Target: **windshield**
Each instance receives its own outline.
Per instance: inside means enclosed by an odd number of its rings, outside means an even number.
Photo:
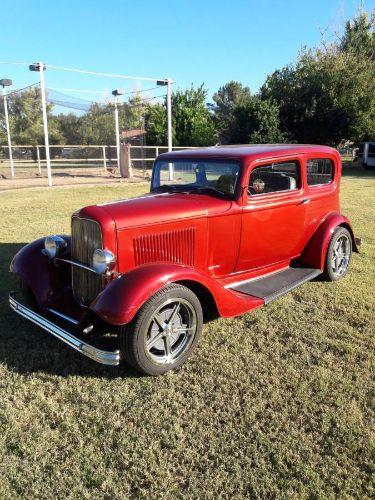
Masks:
[[[171,160],[167,161],[160,160],[155,163],[153,173],[151,191],[156,192],[160,191],[197,192],[210,192],[220,194],[232,198],[234,194],[239,173],[239,164],[233,161],[185,160]]]

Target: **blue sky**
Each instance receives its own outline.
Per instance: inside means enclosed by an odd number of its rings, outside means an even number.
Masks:
[[[173,0],[161,2],[141,0],[74,1],[68,0],[14,0],[2,4],[0,61],[21,61],[30,62],[41,60],[48,64],[123,74],[158,77],[172,76],[178,87],[205,83],[211,95],[221,85],[230,80],[239,80],[256,91],[269,73],[295,59],[301,45],[313,46],[320,41],[319,27],[332,26],[336,28],[357,11],[358,1],[350,0],[277,0],[187,1]],[[47,85],[65,88],[110,90],[117,87],[133,89],[139,84],[58,71],[48,70],[46,76]],[[29,72],[27,67],[0,65],[1,77],[12,77],[15,85],[20,86],[35,81],[37,75]],[[374,0],[365,2],[367,10],[374,6]]]

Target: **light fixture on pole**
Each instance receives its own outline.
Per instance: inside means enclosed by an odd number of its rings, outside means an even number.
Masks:
[[[28,70],[32,71],[39,72],[42,104],[42,110],[43,122],[45,145],[45,150],[47,169],[48,180],[48,184],[51,188],[52,184],[52,180],[51,167],[50,156],[49,143],[48,128],[47,115],[46,98],[45,87],[44,72],[46,68],[42,62],[38,62],[30,65]]]
[[[4,111],[5,117],[7,136],[9,155],[10,166],[11,172],[11,176],[14,180],[14,168],[12,150],[10,131],[9,119],[7,101],[6,91],[5,88],[12,85],[12,80],[10,79],[1,79],[0,82],[1,87],[2,85],[3,93]]]
[[[123,92],[117,89],[116,89],[112,91],[112,95],[114,96],[114,103],[115,123],[116,141],[117,161],[118,169],[120,169],[120,135],[119,126],[118,105],[118,97],[124,94],[123,93]]]

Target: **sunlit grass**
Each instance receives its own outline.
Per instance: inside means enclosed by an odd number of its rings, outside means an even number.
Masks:
[[[7,304],[7,293],[14,279],[7,271],[11,257],[21,244],[46,234],[69,232],[70,214],[80,206],[144,193],[146,186],[122,186],[70,189],[34,190],[4,193],[0,195],[0,474],[0,498],[245,498],[374,498],[374,387],[375,175],[358,176],[355,172],[343,179],[342,210],[352,221],[356,232],[365,242],[361,254],[354,256],[350,274],[339,283],[308,283],[270,305],[238,319],[221,319],[205,326],[200,344],[193,357],[181,371],[156,378],[141,378],[125,367],[114,369],[102,367],[78,355],[10,311]]]

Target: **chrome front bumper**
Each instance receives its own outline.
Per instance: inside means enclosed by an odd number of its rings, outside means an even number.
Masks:
[[[110,351],[101,350],[83,341],[34,311],[25,306],[16,300],[14,293],[11,292],[9,296],[9,303],[11,308],[20,315],[36,324],[74,349],[82,354],[99,363],[106,365],[115,366],[119,365],[120,359],[120,350]]]

